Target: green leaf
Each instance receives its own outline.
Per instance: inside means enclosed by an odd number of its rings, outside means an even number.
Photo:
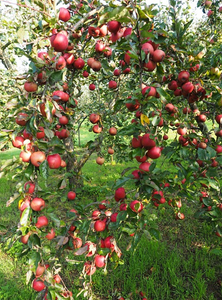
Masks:
[[[40,173],[42,177],[46,180],[48,179],[48,164],[47,160],[46,160],[42,162],[39,167]]]
[[[29,258],[29,264],[35,265],[35,268],[37,268],[39,261],[40,263],[41,258],[40,253],[36,251],[32,251]]]
[[[116,189],[123,186],[129,179],[130,181],[130,178],[128,177],[124,177],[119,179],[118,179],[115,185],[114,186],[115,190]]]
[[[27,226],[30,218],[29,217],[30,212],[31,208],[29,205],[22,213],[22,216],[20,220],[20,224],[23,226]]]
[[[48,215],[52,221],[55,225],[55,226],[59,228],[60,226],[60,219],[58,219],[58,217],[53,213],[49,213]]]
[[[220,185],[217,181],[210,178],[208,180],[211,187],[216,190],[219,191],[220,191]]]
[[[217,255],[222,256],[222,250],[218,248],[214,248],[216,249],[212,249],[210,252],[210,254],[214,254]]]
[[[160,239],[160,233],[157,229],[153,228],[151,228],[148,230],[151,236],[152,237],[158,240]]]

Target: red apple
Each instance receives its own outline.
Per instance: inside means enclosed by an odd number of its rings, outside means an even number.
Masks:
[[[48,155],[47,158],[48,164],[50,169],[56,169],[60,168],[61,164],[61,156],[58,154],[51,154],[53,155]]]
[[[52,228],[49,233],[45,236],[48,240],[50,240],[54,239],[55,235],[55,230]]]
[[[154,62],[162,62],[164,60],[165,56],[165,52],[159,49],[158,49],[154,51],[152,55],[152,58]]]
[[[46,158],[45,153],[41,151],[35,151],[37,152],[33,152],[31,156],[31,162],[34,166],[39,167],[39,166]]]
[[[67,195],[68,200],[70,200],[70,201],[75,199],[76,197],[76,193],[72,191],[69,191]]]
[[[59,118],[59,123],[62,125],[67,125],[69,121],[69,119],[65,116],[63,116]]]
[[[45,201],[41,198],[34,198],[31,202],[31,208],[35,211],[42,211],[40,210],[44,209],[45,205]]]
[[[42,291],[45,287],[45,285],[43,281],[39,279],[34,279],[32,283],[32,286],[34,290],[38,292]]]
[[[95,266],[100,268],[105,266],[105,256],[97,254],[96,254],[94,258]]]
[[[59,20],[61,20],[65,22],[67,22],[70,18],[71,17],[69,11],[65,8],[60,8],[59,16]]]
[[[77,69],[83,69],[83,68],[85,64],[84,60],[81,58],[79,58],[75,60],[74,63],[74,67]]]
[[[114,196],[116,201],[119,202],[120,200],[125,198],[126,196],[125,189],[123,187],[119,187],[121,188],[116,189],[115,194]]]
[[[96,87],[95,84],[90,84],[89,86],[89,90],[95,90]]]
[[[113,80],[109,81],[109,88],[112,89],[116,89],[117,87],[117,82]]]
[[[105,160],[103,157],[97,157],[96,162],[96,163],[100,165],[104,164]]]
[[[17,148],[21,149],[21,145],[22,146],[24,142],[24,138],[20,136],[16,136],[14,140],[12,140],[12,145]]]
[[[64,33],[59,33],[55,35],[52,36],[50,40],[51,42],[51,44],[55,51],[60,52],[61,52],[67,49],[68,45],[68,39],[67,35],[63,32]]]
[[[113,21],[109,21],[107,24],[107,27],[110,32],[113,33],[117,33],[117,30],[118,32],[121,26],[121,23],[115,20],[111,20]]]
[[[37,84],[33,82],[27,82],[29,81],[25,82],[24,87],[24,89],[28,92],[36,92],[38,89],[38,85]]]
[[[94,114],[90,114],[89,119],[92,124],[98,123],[100,119],[100,115],[96,114],[92,113]]]
[[[135,200],[131,202],[130,205],[131,210],[137,213],[141,212],[143,209],[143,205],[140,201],[136,200]]]
[[[94,224],[94,227],[95,231],[100,232],[105,230],[106,226],[106,218],[102,220],[96,220]]]
[[[39,128],[38,126],[38,132],[36,133],[36,137],[39,139],[41,139],[45,137],[45,134],[44,129],[41,125]]]
[[[24,188],[25,193],[29,193],[30,194],[34,193],[35,188],[35,184],[33,182],[29,181],[25,183]]]
[[[48,225],[48,218],[45,216],[39,216],[37,220],[37,223],[35,224],[37,228],[39,228],[44,227]]]
[[[117,134],[117,129],[115,127],[111,127],[109,130],[109,134],[113,136]]]

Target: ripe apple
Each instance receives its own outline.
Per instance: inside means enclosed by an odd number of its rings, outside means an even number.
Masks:
[[[105,256],[97,254],[96,254],[94,258],[95,266],[100,268],[105,266]]]
[[[67,125],[69,121],[69,119],[65,116],[63,116],[59,118],[59,123],[62,125]]]
[[[48,240],[50,240],[54,239],[55,235],[55,230],[52,228],[49,233],[45,236]]]
[[[60,56],[57,61],[56,64],[56,68],[57,70],[61,70],[65,68],[66,66],[66,61],[64,57],[62,56]]]
[[[102,127],[98,127],[100,126],[96,124],[97,125],[94,125],[92,130],[93,130],[94,133],[100,133],[102,131]]]
[[[111,127],[109,130],[109,134],[113,136],[117,134],[117,129],[115,127]]]
[[[74,62],[74,67],[77,69],[83,69],[83,68],[85,64],[84,60],[81,58],[77,58]]]
[[[187,94],[191,93],[194,89],[194,85],[190,82],[186,82],[186,83],[182,85],[182,90]]]
[[[121,74],[121,70],[117,69],[115,69],[113,73],[115,77],[116,76],[119,76]]]
[[[33,289],[38,292],[42,291],[45,287],[45,285],[43,281],[39,279],[37,279],[37,278],[33,280],[32,285]]]
[[[136,200],[135,200],[131,202],[130,205],[131,210],[137,213],[141,212],[143,209],[143,205],[140,201]]]
[[[117,33],[119,30],[121,26],[121,23],[115,20],[111,20],[113,21],[109,21],[107,24],[107,29],[112,33]]]
[[[117,87],[117,82],[113,80],[109,81],[109,88],[112,89],[116,89]]]
[[[48,225],[48,218],[45,216],[39,216],[37,220],[37,223],[35,224],[37,228],[40,228]]]
[[[68,200],[70,200],[70,201],[75,199],[76,197],[76,193],[72,191],[69,191],[67,195]]]
[[[149,170],[151,163],[147,162],[144,162],[139,165],[140,173],[142,174],[145,172],[143,171],[148,172],[149,172]]]
[[[41,125],[39,128],[38,126],[38,132],[36,134],[37,139],[41,139],[45,137],[45,134],[44,129]]]
[[[218,115],[215,117],[215,119],[218,124],[222,124],[222,114]]]
[[[143,44],[141,50],[142,48],[142,52],[143,50],[147,56],[149,52],[151,56],[154,52],[153,46],[149,43],[147,43],[147,42]]]
[[[35,211],[42,211],[40,210],[44,209],[45,205],[45,201],[41,198],[34,198],[31,202],[31,208]]]
[[[88,28],[88,32],[90,36],[97,37],[100,35],[100,28],[98,27],[89,26]]]
[[[56,169],[60,168],[61,164],[61,156],[58,154],[51,154],[53,155],[48,155],[47,158],[48,164],[50,169]]]
[[[222,146],[218,145],[217,145],[216,149],[215,149],[217,153],[222,153]]]
[[[31,181],[29,181],[24,184],[24,189],[25,193],[29,193],[30,194],[34,193],[35,188],[35,184]]]
[[[45,270],[45,266],[40,264],[39,263],[36,269],[36,275],[35,273],[36,278],[41,276],[44,272]]]
[[[59,16],[59,20],[61,20],[65,22],[67,22],[71,17],[69,11],[65,8],[60,8]]]
[[[31,162],[34,166],[39,167],[39,166],[46,158],[45,153],[41,151],[35,151],[37,152],[33,152],[31,156]]]
[[[25,235],[20,237],[22,238],[20,240],[23,244],[27,244],[28,242],[28,240],[31,234],[31,232],[29,232]]]
[[[61,101],[60,100],[64,102],[67,102],[69,99],[69,95],[66,93],[62,91],[56,90],[58,91],[54,91],[52,95],[53,100],[57,101]]]
[[[104,164],[105,160],[103,157],[97,157],[96,162],[96,163],[100,165]]]
[[[88,72],[84,70],[83,73],[83,77],[87,78],[89,75],[89,73]]]
[[[114,149],[113,149],[110,147],[108,148],[108,152],[110,155],[114,154]]]
[[[110,57],[112,54],[112,49],[110,47],[106,46],[103,52],[104,56],[106,57]]]
[[[152,55],[152,58],[154,62],[162,62],[164,60],[165,56],[165,52],[159,49],[158,49],[154,51]]]
[[[89,86],[89,90],[95,90],[96,87],[95,84],[90,84]]]
[[[14,140],[12,140],[12,145],[17,148],[21,149],[21,145],[22,146],[24,142],[24,138],[21,136],[16,136]]]
[[[105,230],[106,226],[106,218],[102,220],[96,220],[94,224],[94,227],[95,231],[100,232]]]
[[[98,123],[100,119],[100,115],[92,113],[91,115],[90,113],[89,120],[92,124]]]
[[[157,65],[155,64],[157,63],[151,60],[147,61],[149,62],[143,64],[143,66],[144,70],[150,72],[154,71]]]
[[[102,37],[106,36],[108,32],[108,29],[106,24],[102,24],[104,25],[101,25],[99,29],[100,29],[100,31],[99,36]]]
[[[126,197],[125,189],[123,187],[119,187],[121,188],[116,189],[115,194],[114,196],[116,201],[118,202]]]
[[[178,75],[178,81],[182,84],[186,83],[187,81],[188,83],[189,77],[190,75],[188,71],[181,71]]]
[[[139,136],[138,139],[135,137],[132,138],[131,144],[132,148],[142,148],[143,147],[142,142],[142,137]]]
[[[146,149],[150,149],[156,146],[156,145],[155,141],[151,139],[149,133],[146,134],[145,133],[142,137],[142,139],[141,143],[142,141],[142,146]]]
[[[28,118],[28,115],[25,113],[19,113],[15,120],[16,123],[21,126],[25,126],[27,122]]]
[[[95,51],[99,53],[103,52],[105,48],[105,44],[101,41],[97,41],[95,47]]]
[[[156,159],[160,157],[161,155],[161,148],[159,147],[155,147],[157,146],[154,147],[149,150],[148,149],[147,156],[152,159]]]
[[[68,38],[66,34],[64,33],[66,32],[60,32],[62,33],[58,33],[54,35],[50,38],[51,45],[54,49],[57,52],[61,52],[67,49],[68,45]]]
[[[24,88],[27,92],[36,92],[38,89],[38,85],[36,83],[27,81],[26,83],[25,81]]]
[[[199,122],[205,122],[207,120],[206,115],[202,114],[201,114],[197,117]]]
[[[69,65],[70,65],[74,63],[75,59],[73,54],[71,53],[65,53],[64,52],[63,57],[65,60],[68,66]]]
[[[91,68],[96,72],[100,71],[101,67],[102,67],[101,62],[97,61],[99,60],[94,60],[91,64]]]
[[[183,127],[178,127],[177,129],[177,133],[180,135],[185,135],[187,132],[187,128],[185,127],[181,128]]]
[[[147,86],[142,89],[142,94],[147,96],[146,97],[147,99],[149,96],[156,97],[156,88],[155,87]],[[148,93],[145,91],[149,90],[149,92]]]

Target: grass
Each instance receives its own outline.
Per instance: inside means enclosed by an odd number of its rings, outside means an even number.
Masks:
[[[94,299],[101,300],[117,300],[120,295],[129,300],[140,299],[139,292],[143,292],[149,300],[177,300],[222,300],[222,256],[209,250],[213,248],[220,249],[220,240],[213,234],[211,225],[193,218],[194,204],[185,202],[182,209],[186,217],[185,221],[176,221],[171,210],[166,206],[158,210],[157,221],[161,236],[160,241],[150,240],[143,236],[135,253],[128,252],[124,253],[124,264],[115,269],[111,266],[108,270],[108,274],[104,275],[103,269],[98,269],[92,277],[92,283],[94,294]],[[107,192],[113,194],[113,182],[119,178],[123,169],[138,166],[133,162],[113,164],[108,162],[101,166],[95,164],[96,155],[94,153],[83,169],[85,186],[77,195],[77,200],[84,203],[101,200]],[[35,298],[36,294],[30,287],[25,285],[25,276],[24,259],[18,260],[15,254],[22,245],[15,242],[15,247],[5,253],[6,247],[3,243],[0,252],[0,299],[7,300],[31,300]],[[6,208],[5,203],[16,189],[14,183],[8,178],[0,178],[0,192],[1,214],[0,229],[2,234],[16,226],[18,221],[18,211],[16,201]],[[80,290],[77,270],[81,270],[81,266],[67,264],[61,274],[68,288],[72,289],[75,300]],[[0,162],[19,154],[19,150],[12,150],[0,153]],[[127,237],[118,245],[123,251],[131,238]],[[76,259],[71,250],[66,255],[71,259]],[[86,299],[82,295],[77,299],[81,300]],[[155,207],[149,213],[157,212]],[[72,205],[63,202],[64,206]],[[84,143],[88,137],[86,132]],[[56,208],[60,209],[59,202]]]

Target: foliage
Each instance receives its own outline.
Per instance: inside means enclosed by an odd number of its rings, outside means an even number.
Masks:
[[[178,221],[184,219],[183,201],[200,201],[202,206],[196,213],[196,217],[214,223],[217,238],[222,237],[221,226],[222,209],[221,198],[221,139],[222,135],[221,94],[221,59],[219,55],[221,48],[219,40],[221,19],[217,2],[212,4],[213,10],[209,15],[209,29],[202,38],[191,29],[192,20],[182,21],[178,20],[181,2],[172,0],[169,12],[169,24],[160,22],[157,9],[140,1],[102,4],[98,1],[82,1],[69,5],[68,10],[63,8],[59,13],[51,3],[35,1],[30,17],[34,19],[33,26],[17,30],[20,46],[16,47],[17,54],[26,56],[29,60],[29,71],[21,82],[24,88],[18,95],[16,105],[7,105],[7,118],[1,133],[3,144],[12,139],[13,146],[21,149],[20,159],[8,161],[0,168],[2,177],[9,170],[17,173],[13,178],[18,181],[18,192],[9,199],[8,204],[18,199],[20,212],[20,225],[13,239],[20,239],[25,244],[23,254],[27,255],[29,261],[28,282],[32,279],[33,288],[39,292],[38,298],[53,299],[72,296],[63,284],[55,284],[55,276],[60,270],[59,258],[66,249],[73,249],[77,257],[86,258],[81,276],[84,280],[83,295],[92,300],[91,277],[98,267],[104,267],[105,273],[110,263],[116,267],[123,262],[118,242],[124,235],[133,237],[128,247],[133,254],[138,249],[142,234],[156,240],[161,236],[155,225],[149,219],[149,211],[154,207],[159,208],[167,203]],[[81,170],[93,152],[97,153],[97,163],[102,165],[108,149],[115,152],[117,159],[127,161],[135,158],[140,164],[137,170],[124,169],[120,179],[115,182],[103,203],[99,201],[87,204],[74,202],[74,210],[57,212],[56,201],[75,200],[81,180]],[[88,142],[83,155],[79,159],[75,144],[75,136],[88,115],[96,138]],[[58,189],[50,190],[50,178],[58,182]],[[160,156],[164,158],[161,165],[156,164]],[[57,175],[52,175],[51,169],[59,169]],[[170,133],[175,132],[174,139],[167,139]],[[67,196],[66,187],[75,192]],[[39,268],[44,269],[37,280],[38,274]],[[31,8],[21,4],[23,10]],[[171,168],[162,167],[167,162]],[[13,89],[11,102],[15,98]],[[137,112],[132,120],[132,112]],[[50,269],[45,261],[50,261]]]

